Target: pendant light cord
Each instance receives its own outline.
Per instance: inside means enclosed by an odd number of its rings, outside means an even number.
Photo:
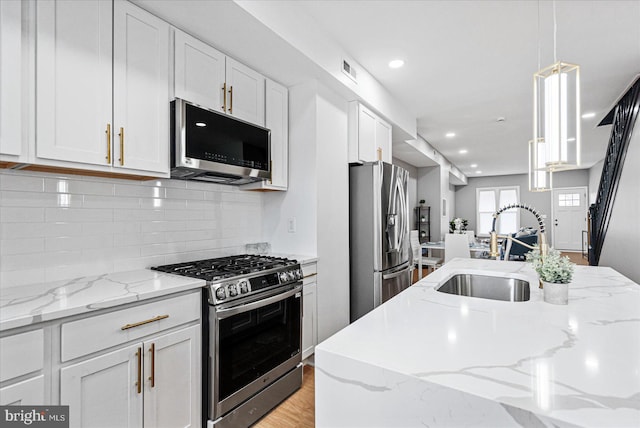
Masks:
[[[556,10],[556,4],[555,0],[553,0],[553,36],[554,56],[554,63],[557,63],[557,31]]]

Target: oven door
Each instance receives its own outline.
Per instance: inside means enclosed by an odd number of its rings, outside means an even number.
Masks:
[[[301,361],[302,282],[280,288],[246,299],[210,307],[210,364],[209,395],[210,399],[209,414],[210,419],[216,420],[297,366]]]

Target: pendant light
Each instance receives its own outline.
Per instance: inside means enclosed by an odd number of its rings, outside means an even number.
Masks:
[[[533,78],[534,101],[533,106],[533,139],[537,144],[529,144],[535,146],[534,155],[539,155],[544,152],[544,166],[535,158],[533,162],[537,167],[537,171],[541,168],[549,172],[566,170],[578,168],[581,164],[580,151],[581,138],[580,119],[580,66],[557,60],[556,49],[557,45],[556,38],[557,29],[555,0],[553,0],[553,25],[554,63],[534,73]]]
[[[533,139],[528,142],[529,164],[528,172],[529,178],[529,192],[540,192],[552,190],[552,172],[546,169],[546,146],[543,139],[539,139],[535,144]]]

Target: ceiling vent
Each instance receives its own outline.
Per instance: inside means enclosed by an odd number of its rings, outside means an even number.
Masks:
[[[343,73],[356,83],[357,83],[357,73],[355,69],[345,60],[343,58],[342,62],[342,66],[341,68]]]

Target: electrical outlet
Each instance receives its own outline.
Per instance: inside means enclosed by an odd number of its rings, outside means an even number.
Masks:
[[[294,217],[292,217],[288,219],[288,232],[291,233],[296,233],[296,218]]]

